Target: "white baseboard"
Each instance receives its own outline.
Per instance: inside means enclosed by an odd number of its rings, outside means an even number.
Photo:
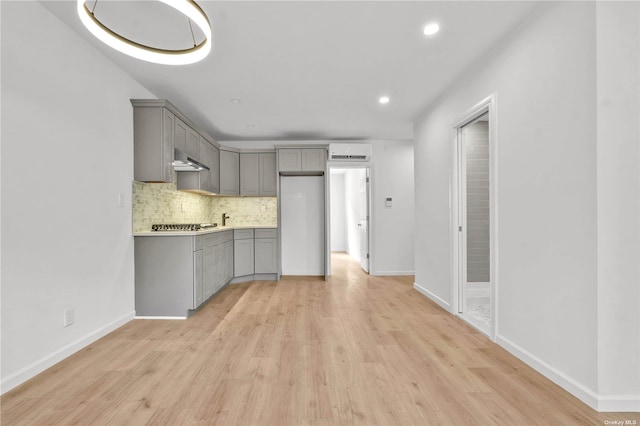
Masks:
[[[422,294],[432,300],[448,312],[452,312],[451,311],[450,303],[445,301],[438,296],[426,289],[426,288],[422,287],[415,282],[414,283],[414,289],[415,289]]]
[[[415,275],[415,271],[378,271],[372,272],[371,270],[370,274],[374,276],[408,276]]]
[[[598,406],[597,411],[602,412],[627,412],[640,413],[640,395],[599,395],[598,400]]]
[[[540,373],[570,393],[595,410],[598,410],[598,394],[588,388],[584,385],[576,381],[539,358],[525,350],[503,336],[497,334],[496,339],[496,343]]]
[[[186,320],[187,318],[188,317],[168,316],[135,316],[134,319],[149,320]]]
[[[29,380],[45,370],[113,331],[134,319],[135,312],[131,312],[61,348],[55,352],[31,364],[17,372],[2,379],[0,386],[2,394]]]

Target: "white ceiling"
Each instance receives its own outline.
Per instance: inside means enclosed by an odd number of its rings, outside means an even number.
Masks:
[[[45,1],[43,5],[161,99],[167,98],[219,141],[247,140],[394,139],[413,139],[413,118],[494,46],[509,36],[537,6],[536,2],[368,1],[321,1],[247,2],[197,1],[212,22],[214,34],[213,52],[201,63],[180,67],[151,64],[128,57],[105,46],[91,35],[79,22],[74,1]],[[99,0],[95,12],[97,17],[127,35],[160,47],[177,47],[192,44],[187,20],[165,6],[150,2],[111,2]],[[422,26],[431,21],[440,22],[441,32],[429,38],[422,35]],[[392,98],[388,105],[380,105],[376,100],[383,94]],[[241,99],[241,104],[231,103],[230,99]]]

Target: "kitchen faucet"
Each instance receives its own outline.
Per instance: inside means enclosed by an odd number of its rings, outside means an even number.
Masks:
[[[223,213],[222,216],[222,226],[226,226],[226,220],[231,218],[226,214],[228,213]]]

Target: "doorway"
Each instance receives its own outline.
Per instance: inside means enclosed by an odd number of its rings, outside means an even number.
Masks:
[[[495,153],[493,136],[493,99],[489,98],[469,113],[456,126],[456,181],[454,198],[457,202],[455,228],[457,248],[455,253],[456,281],[454,287],[457,314],[478,329],[495,340],[496,329],[495,234],[495,222],[494,159]]]
[[[370,206],[371,183],[369,167],[351,167],[347,168],[331,167],[330,172],[330,245],[331,253],[346,253],[360,264],[361,269],[368,273],[371,267],[370,242],[371,217]]]

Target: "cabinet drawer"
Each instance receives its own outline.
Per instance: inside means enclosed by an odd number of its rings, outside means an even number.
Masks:
[[[247,239],[253,239],[254,237],[254,230],[252,229],[237,229],[233,231],[234,233],[234,240]]]
[[[210,247],[218,245],[223,243],[233,240],[232,231],[225,231],[223,232],[219,232],[206,235],[203,236],[204,240],[204,247]]]
[[[277,238],[277,229],[270,229],[267,228],[263,229],[255,229],[255,238],[258,239],[273,238]]]
[[[204,236],[195,236],[194,238],[193,251],[202,250],[203,247],[204,237]]]

